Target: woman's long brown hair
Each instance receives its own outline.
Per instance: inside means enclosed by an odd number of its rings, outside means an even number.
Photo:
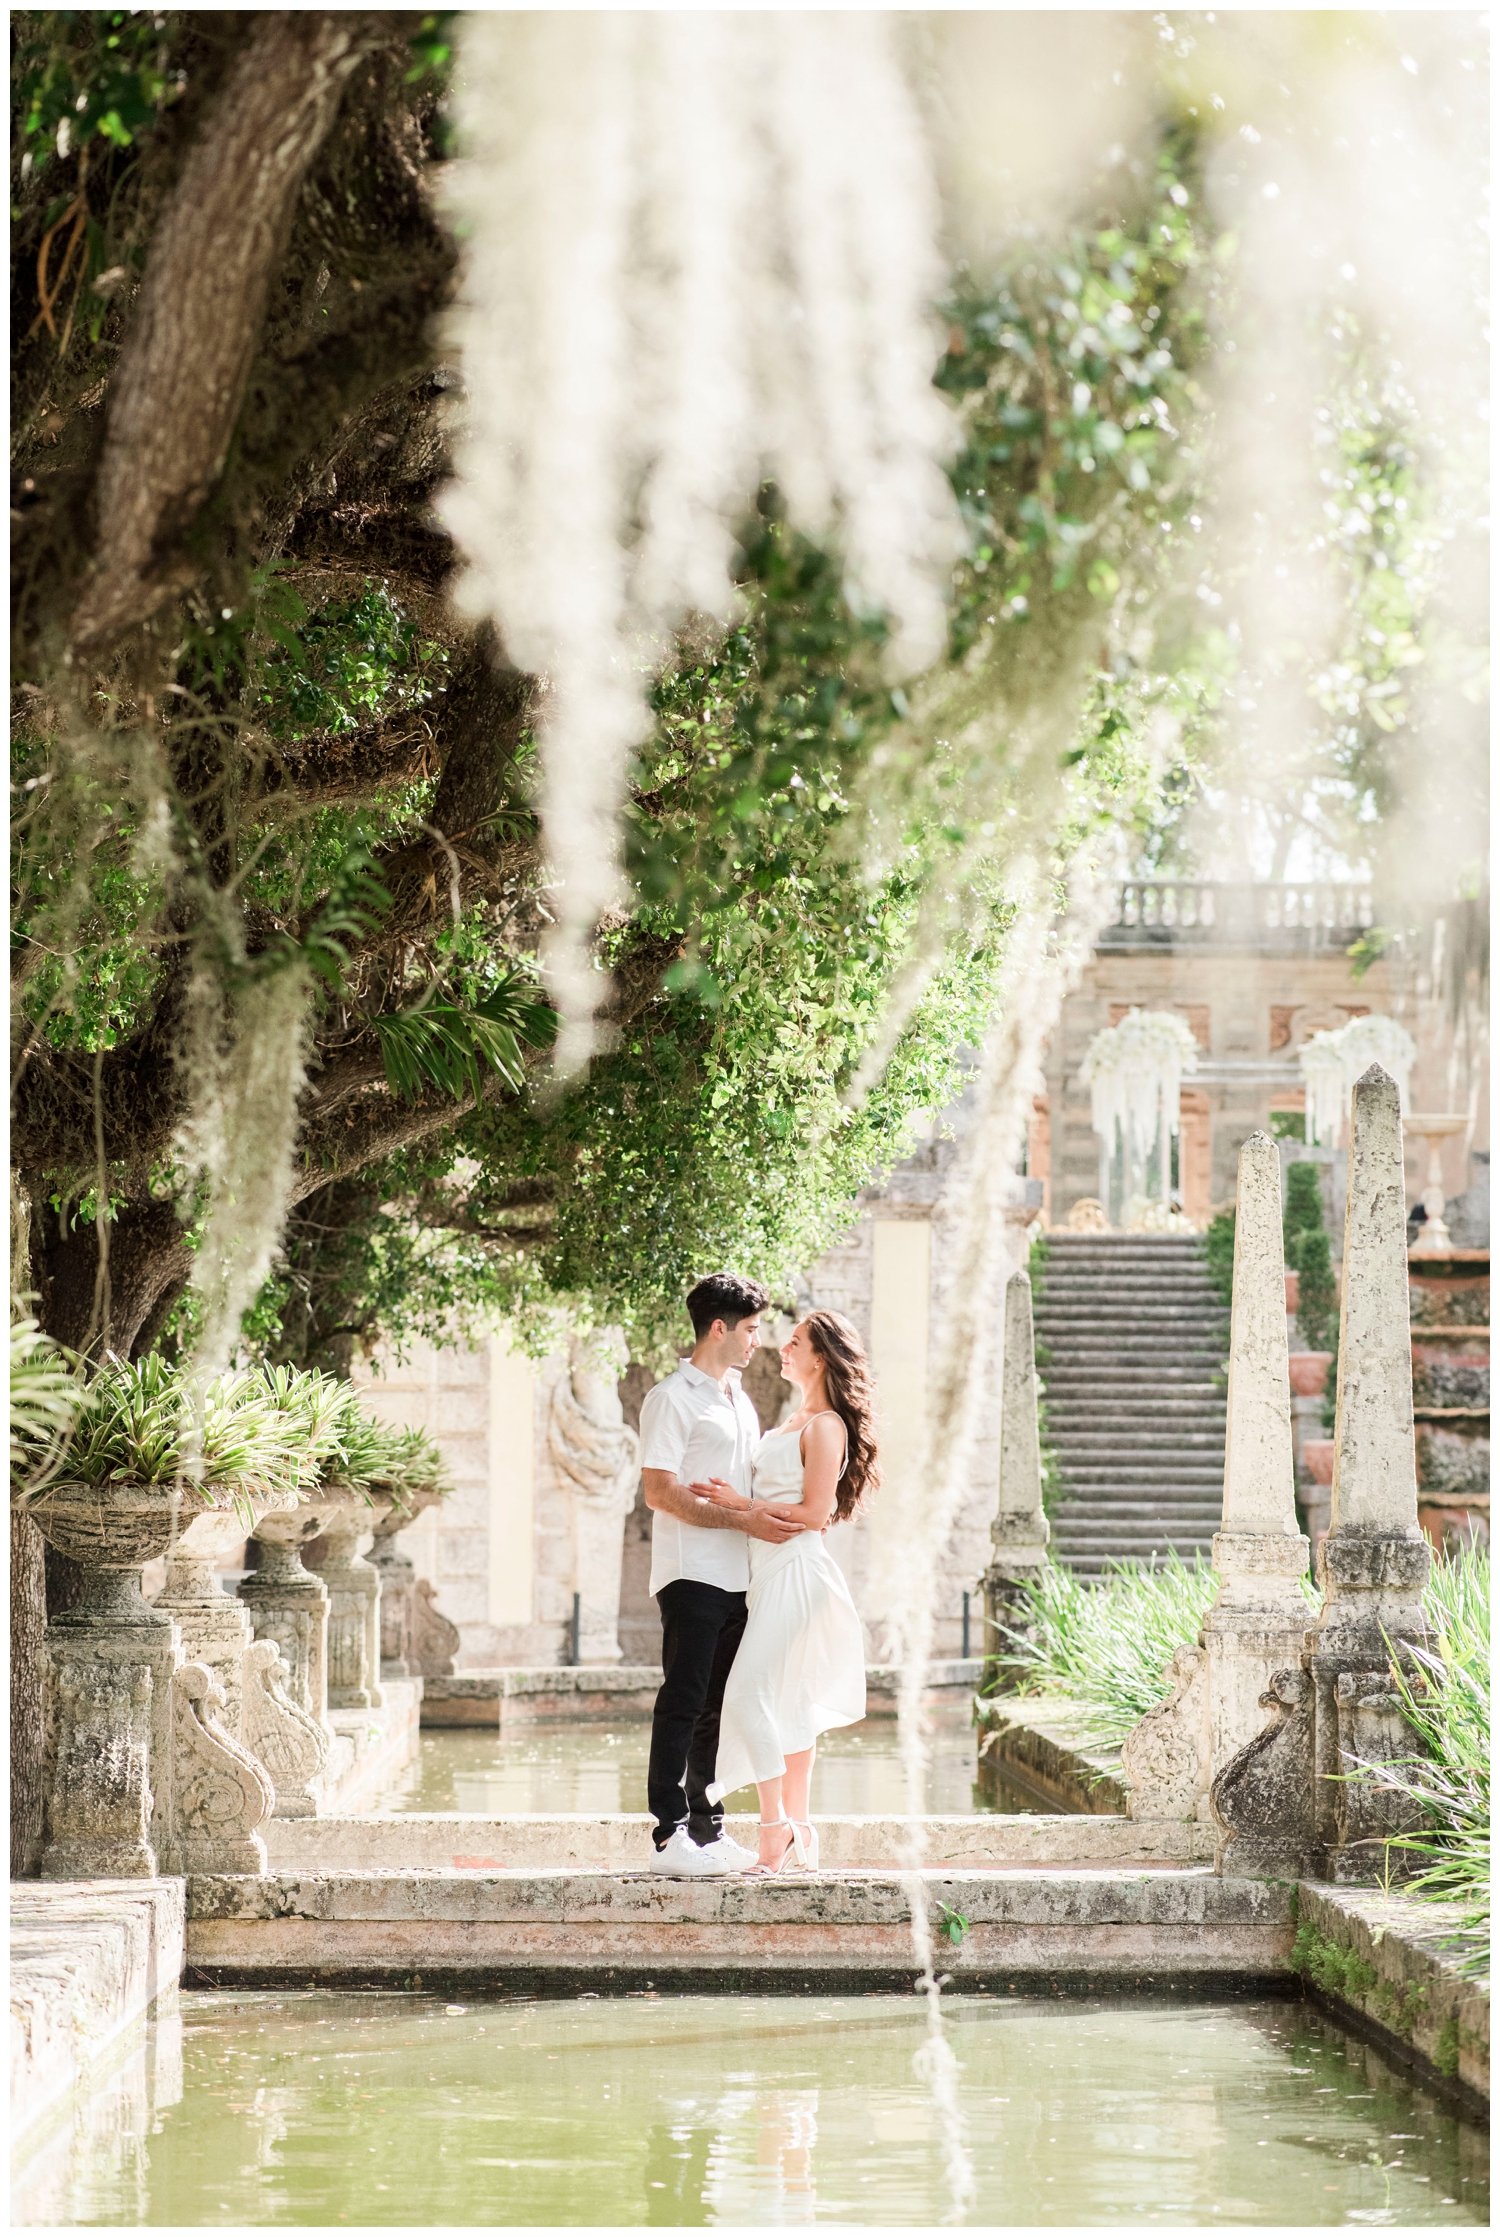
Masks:
[[[810,1342],[824,1369],[828,1403],[843,1423],[847,1436],[847,1460],[836,1491],[835,1521],[850,1520],[881,1482],[874,1428],[874,1412],[869,1363],[856,1328],[842,1314],[821,1307],[807,1314],[804,1323]]]

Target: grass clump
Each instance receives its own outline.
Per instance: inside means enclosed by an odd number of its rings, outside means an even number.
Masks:
[[[1054,1693],[1080,1703],[1090,1744],[1118,1746],[1141,1716],[1166,1698],[1162,1673],[1178,1649],[1195,1639],[1216,1591],[1216,1578],[1200,1555],[1189,1565],[1173,1552],[1160,1561],[1116,1563],[1098,1584],[1086,1583],[1061,1564],[1050,1564],[1023,1587],[1003,1653],[1006,1680],[1018,1693]]]
[[[1394,1762],[1357,1764],[1359,1774],[1415,1803],[1422,1822],[1411,1831],[1391,1837],[1386,1848],[1391,1862],[1417,1866],[1404,1881],[1404,1893],[1459,1907],[1460,1927],[1447,1941],[1468,1976],[1485,1977],[1489,1969],[1490,1877],[1490,1567],[1487,1553],[1470,1549],[1434,1563],[1426,1597],[1433,1646],[1409,1645],[1413,1669],[1392,1662],[1393,1684],[1416,1743],[1411,1755]]]

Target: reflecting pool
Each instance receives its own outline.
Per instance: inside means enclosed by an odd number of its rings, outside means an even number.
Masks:
[[[644,1810],[650,1725],[645,1719],[612,1723],[520,1725],[509,1731],[462,1729],[424,1731],[418,1761],[381,1804],[382,1810],[478,1813],[493,1816],[514,1813],[612,1813]],[[895,1720],[881,1719],[825,1735],[819,1746],[813,1793],[814,1812],[821,1816],[902,1814],[906,1804]],[[966,1814],[998,1807],[981,1799],[975,1782],[976,1736],[966,1702],[936,1707],[931,1714],[926,1809],[933,1814]],[[1004,1806],[1012,1812],[1050,1807],[1018,1794],[1007,1794]],[[755,1808],[754,1789],[748,1787],[730,1806]]]
[[[571,1997],[565,2000],[444,1999],[396,1993],[188,1993],[146,2080],[101,2093],[20,2170],[14,2207],[18,2224],[665,2226],[934,2223],[945,2211],[942,2152],[930,2102],[911,2067],[922,2029],[911,1997]],[[947,2001],[977,2186],[971,2225],[1484,2225],[1488,2215],[1484,2137],[1298,2001],[1059,2000],[961,1995]]]

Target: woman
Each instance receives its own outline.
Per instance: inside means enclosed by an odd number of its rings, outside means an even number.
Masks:
[[[868,1364],[855,1328],[839,1313],[817,1309],[800,1322],[781,1352],[782,1373],[799,1393],[799,1405],[787,1421],[762,1439],[754,1464],[751,1501],[718,1478],[706,1489],[719,1505],[745,1512],[753,1500],[773,1500],[797,1514],[807,1527],[780,1545],[751,1540],[747,1625],[725,1688],[714,1784],[707,1791],[713,1801],[754,1779],[761,1799],[758,1873],[780,1873],[790,1861],[811,1870],[817,1867],[817,1840],[809,1819],[811,1776],[817,1737],[826,1730],[858,1722],[865,1714],[864,1636],[847,1584],[822,1535],[832,1522],[849,1520],[879,1483]]]

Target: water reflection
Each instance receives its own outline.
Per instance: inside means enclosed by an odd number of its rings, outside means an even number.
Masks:
[[[912,1999],[893,1997],[590,1997],[545,2001],[368,1994],[187,1995],[180,2086],[173,2079],[174,2034],[137,2056],[19,2171],[14,2210],[21,2225],[270,2226],[801,2226],[827,2220],[877,2225],[929,2224],[945,2210],[941,2141],[911,2061],[923,2031]],[[1300,2003],[1169,2003],[960,1996],[948,2007],[978,2185],[976,2226],[1474,2225],[1487,2220],[1484,2138]]]
[[[520,1726],[509,1731],[433,1730],[423,1732],[419,1760],[382,1806],[399,1812],[465,1812],[492,1816],[544,1812],[601,1814],[644,1810],[649,1723],[635,1722]],[[820,1745],[814,1792],[814,1808],[819,1815],[902,1814],[906,1804],[894,1720],[871,1720],[849,1730],[830,1733]],[[975,1783],[976,1739],[966,1704],[935,1709],[929,1739],[928,1810],[937,1814],[968,1814],[982,1809],[1032,1810],[1046,1806],[1012,1793],[984,1802]],[[731,1807],[754,1808],[755,1792],[748,1788]]]

